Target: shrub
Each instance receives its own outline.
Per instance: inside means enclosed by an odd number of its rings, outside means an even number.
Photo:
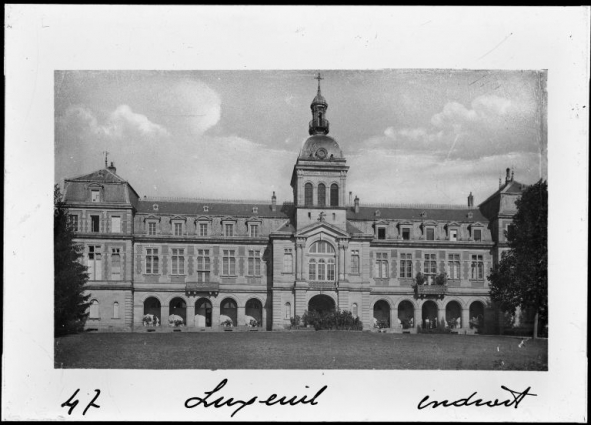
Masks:
[[[311,325],[317,330],[362,330],[363,326],[361,320],[357,317],[355,318],[350,311],[342,310],[344,311],[336,311],[320,313],[316,311],[306,311],[302,317],[303,324],[306,326]]]
[[[427,280],[425,276],[420,272],[418,272],[414,280],[415,280],[415,285],[421,285],[425,284],[426,280]]]
[[[300,326],[301,320],[300,316],[298,315],[294,316],[296,317],[291,317],[290,319],[291,327],[294,328],[294,327],[296,328]]]
[[[233,325],[233,323],[231,319],[228,319],[221,323],[222,326],[227,327],[232,327]]]
[[[435,276],[434,281],[435,284],[438,285],[447,285],[447,273],[443,272],[445,273],[441,273]]]
[[[259,324],[257,320],[255,319],[251,319],[249,323],[250,327],[257,327]]]

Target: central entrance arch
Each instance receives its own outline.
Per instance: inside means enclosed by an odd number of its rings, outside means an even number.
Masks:
[[[313,297],[309,300],[308,307],[308,311],[315,311],[321,314],[335,311],[335,303],[333,299],[329,296],[320,294],[322,295],[317,295]]]
[[[212,327],[212,306],[210,301],[205,298],[201,298],[196,302],[195,309],[196,314],[195,317],[196,327]]]

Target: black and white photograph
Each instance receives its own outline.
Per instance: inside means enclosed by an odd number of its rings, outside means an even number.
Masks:
[[[586,421],[586,277],[588,167],[589,8],[515,8],[513,19],[500,19],[512,8],[286,7],[8,6],[6,33],[23,26],[8,42],[7,95],[6,220],[5,259],[9,267],[4,287],[4,378],[2,415],[5,420],[161,420],[368,421]],[[555,38],[539,33],[553,19],[552,9],[573,23],[555,28]],[[452,22],[478,33],[459,44],[460,31]],[[343,31],[361,13],[370,23]],[[78,30],[79,38],[60,48],[55,44]],[[568,46],[562,58],[550,54],[561,42]],[[18,300],[36,305],[25,316]],[[17,100],[15,88],[27,84],[27,92]],[[487,21],[493,29],[469,24]],[[45,29],[53,40],[42,45]],[[149,31],[152,22],[164,39]]]

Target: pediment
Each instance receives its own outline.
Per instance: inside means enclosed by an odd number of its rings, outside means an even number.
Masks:
[[[221,219],[221,222],[237,222],[237,219],[233,217],[229,216],[226,216]]]
[[[411,226],[413,225],[413,222],[409,220],[403,220],[398,223],[398,226],[408,225]]]
[[[475,223],[471,223],[470,226],[471,228],[476,227],[485,227],[482,223],[478,222],[473,222]]]
[[[319,222],[305,227],[297,232],[295,236],[298,237],[310,237],[320,233],[325,233],[332,236],[336,238],[349,238],[350,235],[345,231],[337,227],[332,225],[325,222]]]
[[[183,216],[175,215],[170,218],[170,221],[185,221],[185,223],[187,219],[186,216]]]
[[[437,222],[433,220],[427,220],[422,223],[423,228],[424,227],[431,226],[437,226]]]
[[[454,227],[458,227],[462,226],[457,222],[454,221],[447,223],[446,227],[449,228]]]
[[[262,223],[262,219],[261,218],[252,216],[253,217],[249,217],[246,221],[246,223]]]
[[[385,220],[378,220],[374,222],[374,226],[383,225],[389,225],[389,222]]]
[[[200,216],[195,219],[195,222],[211,222],[212,220],[212,218],[207,216]]]
[[[161,217],[160,216],[152,215],[154,214],[150,214],[146,216],[143,219],[144,222],[148,220],[154,220],[161,221]]]

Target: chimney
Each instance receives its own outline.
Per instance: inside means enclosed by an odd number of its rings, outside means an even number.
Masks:
[[[352,191],[350,191],[349,194],[349,205],[353,204],[352,203]]]
[[[473,196],[471,192],[470,193],[468,197],[468,207],[473,207],[473,199],[474,201]]]
[[[513,181],[514,175],[514,169],[512,169],[511,174],[511,181]]]
[[[276,212],[276,198],[275,191],[273,191],[272,199],[272,203],[271,207],[272,211]]]
[[[116,168],[113,163],[112,161],[111,164],[108,168],[107,166],[107,168],[109,171],[115,174],[116,174]]]
[[[507,168],[506,171],[506,182],[507,184],[510,180],[511,179],[510,174],[510,168]]]
[[[359,213],[359,198],[356,196],[354,200],[354,211],[356,214]]]
[[[502,186],[502,180],[503,179],[499,178],[499,190]]]

